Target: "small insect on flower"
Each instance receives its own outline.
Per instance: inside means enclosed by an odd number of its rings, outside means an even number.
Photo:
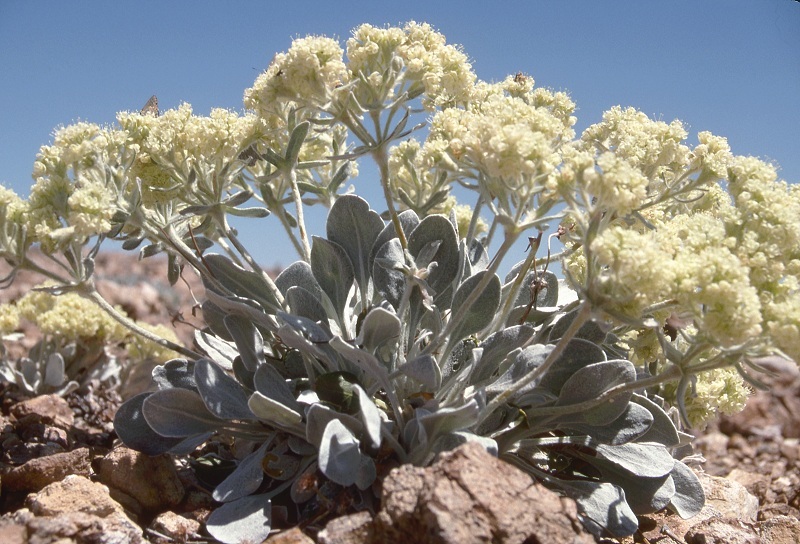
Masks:
[[[158,101],[157,96],[153,95],[139,112],[143,115],[151,115],[155,117],[159,117]]]
[[[521,84],[526,82],[527,81],[527,77],[521,72],[517,72],[514,78],[514,82],[517,83]]]

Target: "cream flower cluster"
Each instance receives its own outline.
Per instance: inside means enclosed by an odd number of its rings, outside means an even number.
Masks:
[[[731,368],[723,368],[698,373],[693,387],[688,388],[684,400],[688,420],[692,429],[702,430],[706,427],[708,422],[716,418],[719,414],[730,415],[740,412],[744,407],[747,399],[752,392],[735,369]],[[664,391],[666,400],[672,404],[676,402],[676,389],[674,385],[668,385]]]
[[[276,55],[267,70],[258,77],[253,86],[244,92],[244,105],[266,119],[273,117],[289,101],[301,107],[321,108],[331,100],[336,89],[349,81],[349,72],[343,60],[343,50],[335,40],[327,37],[311,36],[294,40],[290,48],[287,52]]]
[[[45,251],[51,252],[73,241],[80,243],[93,236],[107,232],[111,227],[111,220],[116,210],[116,203],[120,193],[113,178],[113,172],[120,170],[120,151],[125,142],[125,134],[121,131],[101,128],[98,124],[78,123],[60,129],[55,133],[53,146],[42,146],[34,165],[33,176],[35,180],[24,215],[32,241],[39,242]]]
[[[411,21],[403,27],[378,28],[368,24],[361,25],[353,31],[353,35],[347,42],[348,67],[353,78],[367,83],[368,89],[356,89],[357,96],[367,100],[371,96],[381,101],[395,99],[394,81],[399,77],[399,69],[404,69],[403,78],[411,84],[406,90],[411,94],[417,94],[416,83],[423,95],[423,105],[430,110],[464,104],[469,100],[476,80],[467,56],[456,46],[446,44],[445,37],[426,23],[418,23]]]
[[[64,342],[86,340],[102,343],[116,343],[125,339],[130,332],[92,302],[75,293],[68,293],[57,296],[41,291],[31,291],[13,304],[2,305],[2,313],[10,315],[17,314],[19,318],[25,319],[36,325],[43,334],[63,340]]]

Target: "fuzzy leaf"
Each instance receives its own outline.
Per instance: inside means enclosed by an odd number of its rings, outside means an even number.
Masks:
[[[270,364],[265,364],[258,368],[256,372],[253,381],[256,391],[298,413],[302,411],[300,406],[286,381],[274,367]]]
[[[234,360],[239,354],[235,346],[226,340],[223,340],[212,334],[209,334],[204,331],[195,331],[195,342],[199,347],[207,356],[226,370],[230,370]],[[204,306],[204,317],[206,317],[205,312],[205,303]]]
[[[371,276],[371,272],[369,256],[375,241],[384,228],[384,223],[376,212],[370,209],[369,204],[363,199],[354,195],[343,195],[336,200],[329,213],[326,225],[327,239],[341,246],[349,258],[352,265],[354,274],[363,294],[366,294],[367,283]]]
[[[358,419],[352,416],[335,411],[328,407],[320,403],[315,403],[310,406],[306,414],[306,440],[318,449],[321,443],[323,434],[329,423],[334,420],[338,420],[355,434],[361,434],[364,430],[363,423]]]
[[[314,322],[327,323],[328,318],[324,308],[320,301],[320,297],[315,295],[303,288],[298,286],[294,286],[288,289],[285,298],[293,314],[299,316],[307,318]]]
[[[45,371],[44,384],[53,387],[59,387],[66,381],[64,357],[58,353],[53,353],[48,356]]]
[[[576,500],[579,511],[579,517],[585,526],[595,535],[606,537],[610,535],[617,538],[621,538],[633,534],[639,527],[638,519],[626,501],[624,491],[619,487],[609,483],[601,483],[585,481],[574,481],[570,482],[553,482],[569,491],[569,495]]]
[[[643,442],[653,442],[662,444],[669,448],[679,445],[680,441],[676,427],[669,415],[659,406],[653,401],[642,395],[634,394],[630,401],[643,407],[649,411],[653,418],[653,423],[645,434],[640,437],[638,441]]]
[[[398,238],[394,224],[390,221],[383,229],[374,242],[370,253],[369,260],[370,271],[374,271],[374,264],[377,253],[385,243],[390,240]],[[407,238],[420,222],[419,218],[413,210],[406,210],[397,215],[402,229]]]
[[[314,236],[311,254],[311,267],[315,277],[321,288],[328,297],[338,315],[342,315],[354,277],[353,267],[347,254],[340,245],[325,239]]]
[[[452,283],[458,273],[460,264],[457,237],[455,229],[446,217],[439,215],[431,215],[424,218],[408,237],[408,250],[415,259],[419,256],[423,249],[432,243],[439,242],[439,246],[433,258],[437,265],[426,280],[435,294],[434,299],[437,304],[444,308],[449,306],[448,294]]]
[[[402,247],[398,238],[393,238],[386,242],[376,253],[373,268],[373,280],[377,291],[397,310],[406,287],[406,280],[404,274],[395,267],[405,267],[405,259]]]
[[[184,389],[174,388],[155,392],[143,400],[142,407],[142,412],[147,423],[155,432],[166,437],[185,437],[219,430],[225,425],[226,421],[217,417],[210,412],[198,393]]]
[[[378,307],[371,310],[364,319],[357,343],[361,344],[365,350],[375,353],[378,348],[386,346],[396,346],[401,333],[401,324],[399,319],[396,314],[383,308]]]
[[[580,421],[569,422],[558,426],[566,429],[590,436],[597,441],[610,445],[622,445],[636,440],[645,441],[642,437],[653,424],[653,417],[649,411],[640,405],[630,402],[623,413],[612,422],[597,426],[584,423],[582,415],[579,416]]]
[[[226,257],[216,254],[204,255],[204,262],[208,268],[208,272],[232,293],[239,297],[247,298],[256,301],[265,311],[274,312],[280,309],[280,305],[272,293],[269,285],[262,275],[252,271],[243,269]],[[212,284],[206,282],[206,287],[213,289]],[[218,293],[224,296],[228,293]]]
[[[581,339],[571,339],[559,358],[541,379],[540,386],[556,395],[559,395],[565,383],[578,371],[586,366],[606,360],[606,354],[600,347],[589,341]]]
[[[309,264],[304,261],[297,261],[287,267],[279,274],[275,280],[275,284],[285,297],[291,287],[301,287],[319,299],[322,293],[322,290],[317,281]]]
[[[635,476],[643,478],[659,478],[668,474],[674,469],[674,460],[666,448],[659,444],[631,443],[618,446],[609,446],[601,444],[594,447],[600,458],[608,461],[623,470]]]
[[[451,338],[460,339],[478,332],[491,323],[500,305],[500,299],[501,285],[498,277],[494,274],[489,283],[467,312],[464,318],[456,327]],[[469,295],[476,289],[479,283],[487,273],[487,271],[481,271],[468,279],[460,285],[453,298],[451,307],[453,316],[459,311]]]
[[[370,447],[377,451],[380,446],[382,440],[381,435],[382,420],[380,412],[370,396],[366,393],[362,387],[356,384],[354,388],[358,395],[359,407],[359,415],[364,425],[366,434],[370,441]]]
[[[688,519],[698,514],[702,509],[705,503],[705,493],[700,481],[694,471],[679,460],[675,460],[673,469],[670,473],[675,485],[675,493],[669,505],[669,509],[675,512],[683,519]]]
[[[195,361],[190,362],[184,359],[174,359],[155,367],[152,372],[152,377],[158,389],[167,389],[176,387],[196,391],[197,387],[194,375]]]
[[[252,419],[253,415],[248,406],[248,396],[240,384],[220,367],[208,359],[198,359],[195,364],[195,379],[197,383],[198,389],[203,401],[211,413],[220,418],[228,420],[243,419]]]
[[[590,320],[583,324],[575,336],[575,338],[580,338],[596,344],[602,344],[607,335],[607,330],[603,326],[592,320]],[[576,316],[578,311],[574,310],[566,314],[555,323],[549,334],[548,343],[554,343],[563,336]]]
[[[576,404],[596,398],[602,393],[613,386],[634,381],[636,377],[635,367],[629,361],[621,360],[615,360],[592,364],[580,369],[569,378],[562,388],[555,406],[565,406]],[[595,425],[601,425],[612,422],[624,412],[633,393],[624,392],[602,404],[582,413],[584,422]]]
[[[248,371],[253,372],[265,362],[263,351],[264,347],[262,335],[256,328],[250,320],[243,316],[234,314],[226,315],[223,321],[230,334],[237,346],[238,352],[245,367]]]
[[[291,427],[298,424],[302,421],[302,415],[296,411],[277,401],[264,395],[257,390],[250,397],[248,401],[248,407],[256,417],[260,420],[272,423],[282,427]]]
[[[114,416],[114,428],[121,441],[128,447],[151,456],[163,454],[183,441],[181,437],[165,437],[155,432],[144,418],[142,409],[144,401],[154,393],[146,392],[135,396],[121,405]]]
[[[260,486],[263,480],[264,472],[260,464],[271,441],[266,441],[259,448],[248,455],[241,461],[233,472],[214,489],[212,496],[215,501],[222,502],[230,502],[254,493]]]
[[[506,328],[491,335],[479,345],[483,351],[470,379],[470,383],[477,384],[490,378],[499,368],[500,364],[510,352],[528,342],[534,334],[534,328],[528,325],[519,325]]]
[[[441,370],[436,361],[431,355],[422,355],[409,361],[398,369],[399,372],[419,382],[429,391],[436,391],[442,383],[442,375]]]
[[[271,502],[266,495],[251,495],[224,504],[212,512],[206,523],[206,529],[214,538],[226,544],[240,544],[244,542],[261,542],[267,539],[271,530]]]
[[[355,484],[361,463],[361,453],[359,449],[359,443],[355,436],[339,421],[335,419],[329,422],[325,428],[321,439],[318,459],[320,471],[333,482],[346,487]]]

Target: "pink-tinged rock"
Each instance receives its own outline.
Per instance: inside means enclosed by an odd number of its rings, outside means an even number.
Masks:
[[[298,528],[292,528],[292,529],[275,534],[267,539],[264,544],[314,544],[314,540],[307,536]]]
[[[372,543],[394,543],[413,542],[422,544],[435,543],[460,544],[466,542],[502,542],[510,544],[528,542],[548,542],[593,543],[594,539],[579,524],[575,502],[564,498],[534,482],[527,474],[487,453],[481,446],[469,443],[443,455],[429,468],[419,468],[405,465],[391,471],[383,483],[382,508],[373,521]]]
[[[145,511],[156,512],[172,509],[182,501],[185,491],[172,460],[166,455],[151,457],[130,449],[122,447],[109,453],[97,465],[98,476],[103,483],[124,493],[136,500]]]
[[[37,420],[45,422],[50,422],[64,429],[69,429],[74,423],[74,416],[72,411],[67,402],[62,398],[56,395],[43,395],[22,401],[11,407],[10,412],[18,421],[28,416],[35,416]]]
[[[151,533],[151,540],[154,542],[182,542],[197,539],[201,528],[201,524],[195,520],[189,519],[171,511],[160,513],[154,520],[149,527],[156,533]],[[161,538],[160,534],[167,537],[167,539]]]
[[[32,492],[40,490],[49,484],[63,479],[71,473],[88,477],[90,473],[90,450],[86,448],[80,448],[69,452],[58,453],[44,457],[32,459],[24,464],[14,468],[7,473],[3,475],[3,486],[8,491],[27,491]]]

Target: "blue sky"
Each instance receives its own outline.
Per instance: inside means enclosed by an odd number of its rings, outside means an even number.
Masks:
[[[678,118],[687,124],[694,145],[697,131],[708,130],[727,137],[734,153],[759,156],[779,164],[781,177],[791,182],[800,182],[800,2],[789,0],[572,1],[568,2],[462,0],[385,2],[376,0],[347,2],[196,1],[88,2],[0,0],[0,182],[25,196],[29,192],[31,167],[39,146],[49,143],[54,127],[80,120],[112,124],[116,111],[138,109],[155,93],[163,110],[189,101],[197,114],[206,115],[213,106],[242,110],[242,94],[278,51],[286,51],[294,37],[321,33],[344,41],[359,23],[396,24],[411,20],[429,22],[447,36],[448,42],[462,44],[480,79],[495,81],[520,71],[533,76],[538,85],[569,92],[578,105],[578,131],[599,120],[603,111],[615,105],[632,106],[666,122]],[[295,257],[270,218],[240,226],[245,243],[263,265],[288,264]],[[366,168],[353,184],[379,209],[377,181]],[[309,227],[320,234],[320,218]]]

